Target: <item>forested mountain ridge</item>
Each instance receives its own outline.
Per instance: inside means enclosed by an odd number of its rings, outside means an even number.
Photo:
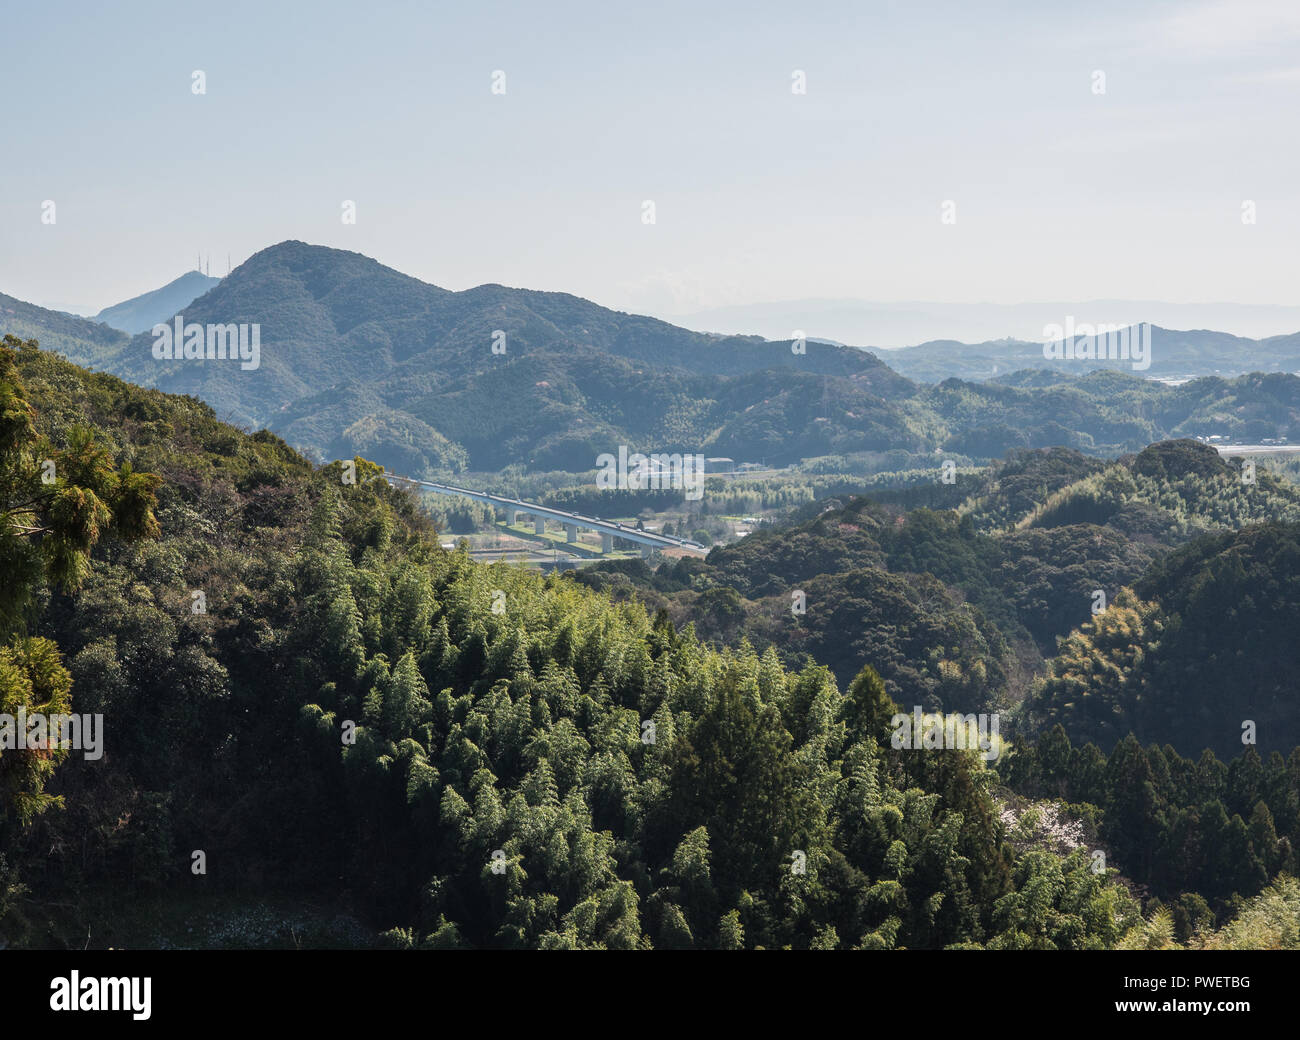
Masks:
[[[1192,378],[1214,376],[1230,378],[1252,372],[1295,373],[1300,332],[1257,339],[1206,329],[1174,330],[1151,324],[1149,328],[1150,352],[1149,367],[1143,370],[1145,376]],[[940,382],[951,377],[975,381],[1003,379],[1012,373],[1053,369],[1054,361],[1044,357],[1043,342],[1007,338],[976,343],[938,340],[881,352],[893,369],[919,382]],[[1092,361],[1094,367],[1118,371],[1133,371],[1133,360],[1119,358]]]
[[[1300,488],[1250,459],[1226,458],[1208,444],[1185,439],[1155,443],[1107,464],[1066,449],[1019,453],[990,470],[957,508],[982,531],[1007,533],[1032,529],[1051,529],[1083,522],[1108,527],[1152,545],[1175,546],[1206,532],[1232,530],[1253,522],[1300,519]]]
[[[912,385],[867,353],[813,343],[797,356],[789,345],[691,332],[658,320],[611,311],[574,296],[486,285],[455,293],[401,274],[357,254],[287,241],[256,254],[186,311],[187,323],[260,323],[263,353],[257,371],[242,371],[238,365],[161,365],[152,357],[150,336],[138,336],[107,365],[117,374],[170,391],[195,394],[250,426],[268,424],[305,451],[327,458],[365,447],[376,459],[428,469],[499,468],[522,459],[539,468],[587,469],[610,444],[652,441],[674,450],[703,450],[716,440],[720,451],[735,446],[726,426],[765,397],[790,395],[790,388],[747,384],[751,374],[778,368],[812,389],[794,390],[802,414],[824,397],[823,377],[833,378],[856,407],[890,435],[857,436],[854,449],[879,448],[908,422],[884,397],[907,393]]]
[[[1049,660],[1060,677],[1030,699],[1029,730],[1061,719],[1073,737],[1109,747],[1130,731],[1193,755],[1205,746],[1229,756],[1240,734],[1205,730],[1206,713],[1222,712],[1237,698],[1270,727],[1268,749],[1300,746],[1293,663],[1268,640],[1251,636],[1251,627],[1280,641],[1300,598],[1287,584],[1291,563],[1268,525],[1300,523],[1300,488],[1262,466],[1251,468],[1198,442],[1172,440],[1105,464],[1064,447],[1020,453],[981,473],[965,475],[952,509],[902,508],[884,491],[821,504],[817,514],[784,527],[759,529],[735,544],[713,549],[705,562],[667,565],[655,576],[602,564],[575,579],[596,587],[631,587],[707,637],[729,645],[745,636],[794,665],[808,652],[846,683],[865,663],[873,664],[898,702],[961,711],[1008,709],[1029,694],[1033,675],[1047,675]],[[1132,590],[1168,604],[1165,617],[1151,604],[1132,614]],[[1133,666],[1134,649],[1149,668],[1164,660],[1158,680]],[[1088,634],[1098,627],[1113,634],[1095,647]],[[1237,687],[1227,699],[1210,693],[1213,685]],[[1123,695],[1102,685],[1124,676]],[[1164,559],[1171,550],[1190,543],[1198,548]]]
[[[1207,746],[1220,755],[1233,755],[1248,743],[1285,753],[1300,745],[1300,703],[1295,678],[1300,671],[1294,635],[1300,619],[1300,523],[1263,524],[1203,538],[1159,561],[1103,613],[1066,639],[1045,681],[1036,688],[1028,706],[1046,724],[1061,721],[1075,738],[1110,747],[1126,733],[1172,745],[1187,755]]]
[[[1075,797],[1106,806],[1101,835],[1125,867],[1135,810],[1122,808],[1135,766],[1088,751],[1075,767],[1048,750],[1007,745],[1005,762],[985,763],[976,752],[916,753],[890,746],[886,724],[896,706],[871,667],[842,683],[815,661],[790,671],[772,650],[711,648],[661,614],[509,565],[479,565],[433,541],[413,505],[357,459],[359,483],[345,484],[340,464],[316,469],[271,434],[248,435],[219,421],[207,405],[84,371],[28,344],[13,352],[9,404],[29,412],[54,453],[75,449],[87,429],[119,474],[104,490],[124,518],[131,510],[115,489],[131,478],[155,498],[132,540],[104,530],[78,583],[34,579],[28,619],[9,632],[0,684],[8,708],[41,695],[22,681],[24,628],[36,628],[58,656],[45,661],[73,710],[104,714],[106,755],[91,762],[72,752],[32,773],[22,751],[0,751],[0,774],[46,797],[23,824],[7,791],[0,828],[0,931],[11,945],[84,945],[90,918],[94,944],[291,943],[287,924],[187,940],[165,922],[194,920],[218,893],[256,902],[291,891],[369,928],[318,925],[309,942],[433,947],[652,948],[1096,948],[1123,945],[1285,943],[1258,916],[1293,899],[1285,879],[1258,895],[1260,910],[1233,922],[1225,893],[1255,894],[1275,870],[1294,869],[1295,813],[1272,759],[1265,778],[1238,782],[1235,763],[1224,796],[1253,814],[1245,831],[1231,818],[1200,840],[1253,851],[1230,866],[1204,858],[1197,875],[1213,903],[1168,887],[1166,854],[1134,866],[1174,902],[1152,905],[1149,920],[1114,870],[1098,873],[1085,845],[1063,850],[1036,838],[1026,810],[1009,835],[1002,771],[1033,798],[1077,781]],[[1176,802],[1220,789],[1213,778],[1163,795]],[[206,874],[192,873],[193,849],[205,853]],[[921,605],[943,593],[917,584]]]
[[[94,367],[110,364],[130,339],[126,333],[94,320],[40,307],[0,293],[0,336],[13,335],[20,339],[37,339],[50,350],[56,351],[82,364]]]
[[[596,456],[626,443],[640,450],[696,452],[781,465],[826,456],[904,452],[920,457],[953,454],[984,462],[1020,450],[1064,445],[1090,455],[1114,457],[1166,438],[1218,436],[1249,441],[1300,436],[1300,378],[1282,373],[1204,378],[1170,387],[1129,372],[1090,369],[1087,362],[1061,362],[1053,369],[985,383],[949,379],[934,385],[914,384],[867,350],[821,342],[776,341],[692,332],[652,318],[612,311],[572,295],[486,285],[454,293],[400,273],[356,253],[288,241],[261,250],[182,311],[187,323],[259,326],[259,365],[246,371],[239,362],[155,359],[151,332],[127,338],[103,326],[14,301],[0,308],[0,331],[35,337],[79,363],[171,392],[191,393],[210,403],[219,415],[252,429],[265,425],[316,462],[358,453],[413,476],[521,466],[533,471],[589,471]]]
[[[982,459],[997,459],[1015,450],[1066,446],[1091,455],[1110,456],[1137,451],[1159,440],[1220,436],[1228,442],[1257,443],[1265,439],[1296,440],[1300,425],[1300,377],[1287,373],[1251,373],[1234,378],[1202,377],[1173,387],[1121,371],[1092,371],[1062,363],[1053,376],[1001,383],[972,383],[951,379],[920,389],[917,401],[941,422],[940,448]]]
[[[94,916],[96,945],[143,942],[137,903],[201,906],[207,892],[294,890],[349,908],[398,945],[647,948],[690,946],[888,947],[966,945],[1111,946],[1140,921],[1133,898],[1079,855],[1019,854],[1005,843],[989,789],[996,778],[972,751],[932,757],[893,750],[879,740],[892,705],[870,669],[843,691],[823,666],[786,671],[773,653],[712,650],[662,617],[511,565],[482,566],[429,540],[410,499],[388,488],[361,459],[357,485],[345,484],[339,464],[316,470],[271,434],[247,435],[218,421],[209,406],[81,370],[28,344],[15,350],[10,390],[53,444],[77,443],[76,427],[89,428],[113,462],[153,476],[157,528],[134,542],[104,532],[78,584],[36,581],[27,626],[38,627],[66,669],[73,710],[104,714],[106,754],[92,762],[70,753],[51,772],[22,780],[53,798],[24,825],[6,808],[0,827],[0,928],[12,944],[84,944],[86,915]],[[1057,894],[1029,916],[1012,908],[1046,876]],[[10,670],[0,670],[7,705],[34,695]],[[206,874],[193,874],[191,849],[204,851]],[[0,765],[23,761],[32,752],[5,750]]]
[[[793,662],[809,651],[842,676],[873,660],[895,702],[933,709],[998,712],[1013,742],[996,769],[1014,796],[1037,799],[1028,809],[1009,796],[1000,809],[1013,842],[1051,836],[1069,846],[1086,840],[1071,827],[1096,825],[1087,840],[1157,901],[1155,915],[1123,945],[1148,948],[1239,942],[1209,930],[1241,898],[1261,892],[1278,873],[1295,873],[1300,842],[1300,693],[1292,634],[1300,622],[1300,524],[1273,520],[1294,511],[1298,488],[1261,466],[1252,471],[1196,441],[1162,442],[1107,465],[1062,448],[1020,454],[982,474],[964,475],[956,509],[902,508],[887,490],[820,506],[822,512],[784,528],[763,529],[700,560],[665,564],[653,573],[638,562],[598,565],[573,579],[620,595],[641,594],[725,646],[748,638]],[[1258,899],[1286,917],[1264,939],[1258,914],[1252,913],[1258,943],[1293,944],[1294,914],[1275,886]]]

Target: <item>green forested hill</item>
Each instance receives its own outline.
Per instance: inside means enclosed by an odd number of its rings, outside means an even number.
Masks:
[[[488,285],[456,293],[421,282],[353,253],[288,241],[257,253],[184,312],[187,323],[259,323],[262,347],[260,367],[245,372],[238,364],[156,362],[148,333],[137,337],[110,362],[114,373],[165,390],[195,394],[243,424],[270,426],[297,447],[317,457],[335,457],[364,448],[378,461],[430,473],[472,466],[483,471],[523,462],[533,469],[590,470],[596,455],[624,442],[676,451],[752,451],[744,411],[758,404],[768,419],[810,428],[806,444],[775,445],[781,457],[878,448],[912,424],[885,396],[908,396],[913,386],[866,352],[814,343],[797,356],[788,344],[696,333],[650,318],[612,311],[573,296]],[[829,382],[845,397],[829,429],[816,426]],[[793,395],[772,376],[781,370],[800,386]],[[865,427],[842,414],[855,408]]]
[[[585,585],[638,592],[721,646],[749,638],[760,650],[773,646],[789,666],[810,655],[847,683],[865,663],[875,667],[898,702],[966,711],[1013,705],[1031,691],[1025,733],[1062,720],[1072,737],[1109,748],[1129,731],[1194,755],[1207,745],[1228,758],[1239,749],[1242,720],[1260,722],[1259,746],[1286,752],[1300,744],[1300,699],[1288,650],[1300,600],[1287,533],[1300,522],[1300,488],[1259,465],[1248,482],[1239,463],[1196,441],[1162,442],[1108,464],[1059,448],[1018,454],[971,480],[959,509],[900,508],[882,494],[849,498],[788,526],[758,530],[737,543],[714,549],[703,563],[639,571],[602,564],[575,579]]]
[[[660,612],[508,565],[485,566],[439,548],[412,505],[357,459],[359,484],[345,484],[339,463],[317,470],[270,433],[248,435],[220,422],[207,405],[88,372],[28,345],[1,355],[6,569],[27,579],[28,606],[9,618],[0,651],[0,698],[6,711],[53,696],[71,710],[104,714],[104,757],[0,749],[0,934],[9,945],[85,945],[88,922],[94,945],[272,945],[294,942],[439,947],[1080,947],[1287,944],[1289,932],[1262,928],[1259,915],[1292,899],[1286,877],[1300,833],[1294,758],[1196,763],[1125,740],[1108,757],[1096,748],[1018,741],[991,763],[970,752],[917,753],[889,746],[890,690],[978,709],[1008,663],[996,631],[934,578],[900,580],[874,566],[809,574],[809,600],[880,633],[848,647],[809,626],[802,648],[848,668],[836,655],[876,654],[890,687],[869,667],[840,682],[825,663],[782,664],[785,619],[770,614],[772,648],[713,648]],[[878,506],[852,504],[864,554],[934,574],[954,545],[950,575],[976,575],[990,539],[952,513],[913,512],[900,525]],[[92,484],[108,505],[84,568],[26,541],[11,512],[45,456],[59,459],[58,501],[84,501]],[[1033,821],[1066,810],[1095,836],[1062,842]],[[1224,555],[1200,541],[1162,565],[1180,571]],[[1146,883],[1160,900],[1142,909],[1114,868]],[[1257,567],[1292,568],[1284,531]],[[186,923],[215,917],[240,923],[190,932]],[[1096,842],[1113,855],[1110,871],[1094,872]],[[1233,894],[1259,897],[1233,921]],[[814,560],[827,528],[806,530]],[[1055,537],[1072,525],[1004,536]],[[1148,850],[1137,836],[1167,835]]]
[[[712,550],[701,581],[725,586],[750,599],[783,596],[821,576],[843,575],[864,568],[887,571],[916,586],[911,575],[929,575],[941,582],[941,599],[954,594],[995,624],[1029,667],[1054,650],[1056,638],[1087,619],[1096,588],[1117,590],[1143,573],[1159,549],[1092,522],[982,534],[981,529],[1022,500],[1018,484],[1036,466],[1016,458],[1007,464],[1008,484],[1000,487],[998,468],[971,497],[981,509],[969,511],[914,509],[906,512],[861,496],[794,527],[756,532],[735,545]],[[810,599],[805,624],[818,630],[846,675],[860,666],[847,656],[860,637],[860,627],[841,628]],[[1053,478],[1042,472],[1029,478],[1038,489],[1068,480],[1068,474]],[[1055,453],[1073,474],[1079,455]],[[1004,692],[990,687],[988,697],[995,703]]]
[[[3,751],[0,774],[56,798],[23,825],[7,800],[0,835],[0,928],[10,944],[85,944],[88,918],[97,946],[197,941],[164,932],[170,906],[185,920],[222,892],[256,900],[289,891],[358,914],[390,944],[578,947],[1035,945],[1044,948],[1114,945],[1139,918],[1132,898],[1080,854],[1020,853],[1006,843],[991,790],[997,778],[973,753],[913,754],[877,742],[892,708],[875,674],[865,671],[845,690],[818,664],[791,673],[770,653],[713,650],[641,608],[506,565],[479,566],[429,540],[409,500],[374,480],[343,484],[338,464],[317,471],[270,434],[246,435],[217,421],[209,406],[95,375],[25,345],[6,382],[14,408],[27,401],[54,451],[89,429],[113,463],[156,475],[156,536],[126,542],[106,528],[79,584],[35,582],[31,609],[2,652],[22,667],[25,632],[37,631],[67,672],[73,709],[105,715],[105,756],[93,762],[69,752],[50,773],[12,772],[32,751]],[[0,670],[6,708],[40,695],[9,664]],[[204,853],[206,874],[192,873],[195,851]]]
[[[11,335],[23,340],[36,339],[48,350],[55,351],[90,367],[112,367],[118,354],[130,342],[127,334],[100,322],[57,311],[48,310],[0,293],[0,337]]]
[[[1169,546],[1180,544],[1203,533],[1237,529],[1254,521],[1300,521],[1300,488],[1265,468],[1240,459],[1227,461],[1212,447],[1195,441],[1181,440],[1150,445],[1135,456],[1128,456],[1046,495],[1016,523],[1021,528],[1048,529],[1081,522],[1105,525],[1139,541]]]
[[[1287,752],[1300,744],[1300,702],[1296,682],[1299,665],[1294,634],[1300,621],[1300,525],[1269,523],[1201,539],[1159,562],[1101,615],[1069,637],[1029,706],[1048,723],[1061,721],[1078,740],[1093,740],[1107,748],[1129,731],[1142,739],[1171,744],[1186,755],[1207,747],[1224,756],[1241,752],[1246,723],[1261,750]]]
[[[0,297],[0,331],[33,337],[77,362],[164,390],[199,396],[221,416],[251,429],[264,425],[316,461],[359,453],[412,475],[494,470],[521,465],[534,472],[591,470],[595,456],[628,443],[634,450],[695,452],[779,465],[828,456],[863,456],[892,451],[993,460],[1014,452],[1063,446],[1088,455],[1114,457],[1165,438],[1218,436],[1243,441],[1300,437],[1300,378],[1282,373],[1203,378],[1170,387],[1129,372],[1060,367],[1049,373],[982,383],[952,378],[933,386],[912,383],[868,351],[813,340],[799,353],[787,342],[693,332],[652,318],[613,311],[571,295],[487,285],[455,293],[411,278],[359,254],[289,240],[260,251],[182,311],[187,323],[259,325],[261,350],[256,370],[225,361],[154,359],[150,332],[128,338],[104,326]]]

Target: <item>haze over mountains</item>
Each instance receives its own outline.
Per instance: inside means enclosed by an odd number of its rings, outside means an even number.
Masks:
[[[102,310],[91,319],[132,334],[147,332],[157,323],[166,321],[181,309],[219,283],[220,278],[208,276],[196,270],[187,272],[165,286]]]
[[[1011,339],[1040,342],[1045,324],[1062,323],[1069,314],[1078,322],[1122,324],[1146,321],[1170,329],[1225,329],[1240,337],[1265,338],[1293,333],[1300,328],[1300,306],[1223,303],[1175,303],[1153,300],[1092,300],[1029,302],[1012,304],[917,301],[886,302],[858,299],[802,299],[720,307],[671,315],[672,319],[694,328],[777,337],[788,336],[793,329],[803,329],[808,335],[873,348],[900,348],[949,339],[970,343]]]
[[[1220,333],[1154,331],[1151,369],[1135,374],[1129,362],[1047,361],[1038,342],[934,343],[883,354],[810,340],[801,354],[789,342],[695,332],[652,318],[612,311],[572,295],[486,285],[456,293],[410,277],[359,254],[289,240],[260,251],[219,282],[194,273],[112,309],[114,320],[135,327],[169,319],[173,300],[187,323],[259,325],[260,365],[250,371],[231,361],[157,360],[149,330],[130,337],[100,324],[0,296],[0,330],[34,338],[73,360],[162,390],[199,396],[232,422],[269,428],[317,460],[362,454],[400,472],[426,474],[523,466],[536,470],[590,471],[597,455],[627,443],[634,450],[685,451],[782,464],[823,456],[871,453],[898,469],[943,451],[985,461],[1017,448],[1063,444],[1089,453],[1118,454],[1170,436],[1219,436],[1229,440],[1295,439],[1300,433],[1300,380],[1290,374],[1300,334],[1255,341]],[[1212,376],[1172,388],[1143,377]],[[1231,380],[1218,377],[1248,371],[1267,372]],[[184,299],[214,281],[198,299]]]
[[[1151,379],[1183,380],[1204,376],[1234,377],[1250,372],[1300,372],[1300,334],[1293,333],[1257,340],[1210,330],[1178,331],[1152,326],[1150,365],[1139,373]],[[1134,371],[1132,361],[1121,359],[1100,359],[1086,365],[1070,366],[1044,356],[1043,341],[1003,339],[982,343],[936,341],[902,349],[881,351],[879,356],[897,371],[919,381],[930,382],[953,377],[975,380],[995,379],[1028,369],[1050,369],[1066,376],[1099,368]]]
[[[126,337],[121,331],[95,321],[69,313],[47,309],[0,293],[0,334],[8,333],[23,338],[36,338],[48,349],[62,353],[71,358],[80,358],[90,365],[99,356],[111,357],[121,346]]]

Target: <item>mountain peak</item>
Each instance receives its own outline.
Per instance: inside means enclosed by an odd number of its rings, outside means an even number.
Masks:
[[[222,280],[195,271],[188,271],[164,286],[102,310],[92,319],[127,333],[136,334],[147,331],[157,323],[164,321],[218,284]]]
[[[378,276],[396,278],[443,294],[450,291],[396,270],[360,252],[291,239],[270,245],[253,254],[231,272],[231,276],[260,275],[269,270],[279,268],[295,276],[311,279],[314,274],[328,274],[332,280],[348,280],[372,278]]]

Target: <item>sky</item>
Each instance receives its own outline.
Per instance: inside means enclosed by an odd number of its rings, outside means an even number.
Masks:
[[[450,290],[490,283],[575,293],[609,307],[667,317],[723,307],[809,298],[975,302],[1112,299],[1300,305],[1300,4],[1286,0],[1152,2],[650,3],[242,3],[70,3],[5,0],[3,28],[7,42],[0,126],[0,292],[43,305],[93,311],[165,284],[209,254],[213,275],[286,238],[353,250]],[[343,201],[355,203],[356,223],[342,223]],[[194,93],[194,70],[204,73],[206,93]]]

